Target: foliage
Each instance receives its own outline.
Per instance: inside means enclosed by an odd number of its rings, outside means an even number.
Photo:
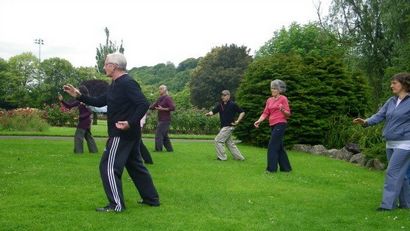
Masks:
[[[14,96],[15,94],[19,88],[18,80],[16,78],[10,71],[10,68],[8,63],[4,60],[0,58],[0,87],[1,85],[0,92],[0,108],[10,109],[13,108],[17,107],[17,106],[19,102],[18,101]]]
[[[149,88],[148,93],[150,95],[157,91],[158,87],[163,84],[167,86],[169,91],[175,93],[183,90],[187,83],[189,83],[191,79],[191,74],[193,70],[197,65],[200,58],[197,59],[193,58],[188,58],[180,63],[176,69],[174,64],[170,62],[157,64],[158,65],[150,66],[136,67],[131,69],[129,73],[136,81],[140,83],[144,90],[144,88]]]
[[[0,111],[0,130],[15,131],[38,131],[42,132],[48,130],[49,126],[45,120],[42,117],[43,112],[36,109],[30,108],[19,108],[14,110],[6,111]]]
[[[407,63],[410,58],[409,48],[410,18],[410,5],[408,0],[395,0],[391,1],[371,0],[333,0],[330,15],[327,21],[327,27],[331,30],[339,34],[339,38],[342,43],[351,47],[350,52],[353,61],[352,66],[365,72],[373,89],[374,103],[374,107],[385,100],[385,92],[389,92],[385,84],[393,73],[386,72],[386,68],[393,68],[394,71],[398,65],[403,70],[403,64]]]
[[[62,105],[54,104],[50,104],[52,105],[44,105],[44,117],[50,125],[55,126],[64,126],[75,127],[77,123],[78,117],[78,108],[76,107],[71,109],[67,109]]]
[[[6,94],[7,94],[5,98],[7,103],[11,107],[19,107],[36,106],[31,104],[31,100],[32,96],[29,94],[43,81],[44,75],[39,68],[39,62],[37,58],[31,53],[22,53],[22,54],[11,57],[8,62],[8,67],[4,74],[6,78],[4,80],[5,84],[4,87],[8,87],[8,90],[5,90]]]
[[[217,134],[219,130],[219,118],[220,117],[216,116],[209,118],[205,116],[206,110],[202,110],[194,108],[186,109],[177,108],[177,110],[172,113],[172,120],[170,129],[170,133],[179,134]],[[146,123],[144,127],[144,132],[154,132],[156,128],[157,124],[157,112],[153,110],[149,115]]]
[[[297,33],[303,42],[303,35],[312,36],[311,30],[316,29],[316,36],[324,36],[318,27],[305,26],[306,28],[293,25],[288,32],[283,31],[276,35],[279,39],[277,45],[273,39],[268,45],[276,49],[270,49],[271,54],[266,52],[262,53],[249,67],[238,91],[238,102],[246,112],[246,120],[238,126],[235,133],[237,137],[245,142],[260,145],[266,145],[270,137],[270,130],[266,121],[259,129],[253,128],[253,122],[257,120],[263,111],[265,102],[270,95],[270,82],[275,79],[281,79],[289,86],[286,95],[290,103],[292,114],[290,118],[285,141],[287,145],[295,143],[318,144],[324,142],[324,134],[329,128],[328,120],[334,115],[345,115],[356,116],[364,114],[367,106],[368,95],[366,90],[368,89],[367,84],[359,73],[352,73],[346,70],[340,50],[336,49],[334,53],[329,50],[321,51],[320,43],[325,43],[324,47],[337,46],[332,38],[310,39],[305,40],[316,44],[301,44],[310,49],[299,49],[300,44],[296,43],[292,49],[282,49],[283,42],[282,38],[287,37],[291,38],[294,36],[282,36],[280,33]]]
[[[213,48],[206,56],[199,61],[198,65],[194,70],[190,84],[191,104],[200,108],[208,108],[214,104],[219,98],[221,91],[226,89],[231,91],[231,95],[234,96],[245,71],[252,59],[252,58],[249,54],[249,50],[244,46],[239,47],[234,44],[228,45],[224,45],[220,47]]]
[[[348,143],[354,143],[358,144],[361,149],[362,154],[363,154],[369,159],[376,158],[382,161],[387,162],[386,157],[385,142],[382,136],[382,129],[383,125],[381,124],[375,126],[364,128],[360,126],[356,125],[352,123],[353,118],[351,117],[340,115],[334,115],[328,120],[329,124],[328,127],[330,128],[325,133],[324,145],[329,148],[340,148],[344,147]]]
[[[123,54],[124,50],[122,40],[119,48],[116,43],[116,42],[111,41],[109,38],[110,35],[109,30],[106,26],[105,28],[106,40],[105,45],[99,44],[99,46],[96,50],[96,70],[100,73],[105,73],[104,69],[104,65],[105,61],[107,55],[111,53],[116,53],[114,52],[118,51]]]
[[[288,29],[284,27],[278,31],[274,31],[274,36],[263,45],[256,53],[256,58],[257,58],[279,53],[284,54],[291,53],[298,54],[302,56],[313,53],[319,56],[331,56],[335,55],[340,56],[346,52],[345,48],[339,44],[335,38],[334,34],[327,32],[314,23],[304,25],[300,25],[296,23],[292,23]]]

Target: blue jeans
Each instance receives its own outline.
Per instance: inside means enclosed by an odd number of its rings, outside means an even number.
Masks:
[[[283,138],[284,138],[285,131],[287,124],[285,123],[279,123],[271,126],[271,136],[268,147],[267,156],[267,166],[266,170],[270,172],[276,172],[279,163],[280,171],[286,172],[290,172],[292,169],[286,152],[284,148]]]

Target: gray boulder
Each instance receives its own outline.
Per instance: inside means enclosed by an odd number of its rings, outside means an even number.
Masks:
[[[366,159],[364,155],[360,153],[359,153],[352,155],[352,156],[349,161],[349,162],[354,163],[356,163],[362,166],[364,166],[366,163]]]
[[[295,144],[292,149],[292,150],[304,152],[310,153],[312,148],[312,146],[311,145],[303,144]]]
[[[347,150],[352,153],[355,154],[362,152],[360,150],[360,149],[359,145],[354,143],[349,143],[345,145],[346,150]]]
[[[315,145],[311,148],[310,152],[314,154],[321,155],[323,155],[327,153],[327,149],[322,145]]]
[[[335,158],[337,159],[349,161],[353,154],[346,149],[347,148],[343,148],[339,150],[334,154],[336,155]]]

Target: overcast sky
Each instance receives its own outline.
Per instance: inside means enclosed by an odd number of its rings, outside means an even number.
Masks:
[[[110,39],[119,43],[123,40],[128,67],[151,66],[159,63],[172,62],[176,65],[187,58],[204,56],[214,47],[233,43],[239,46],[243,45],[251,49],[251,55],[273,36],[273,32],[294,22],[302,24],[318,20],[315,7],[321,1],[322,14],[326,14],[331,0],[110,0],[0,0],[0,57],[6,59],[24,52],[31,52],[35,55],[39,56],[39,46],[34,43],[35,38],[40,38],[44,40],[44,44],[41,48],[41,59],[57,57],[66,59],[75,66],[95,66],[96,47],[101,43],[105,43],[105,26],[110,30]]]

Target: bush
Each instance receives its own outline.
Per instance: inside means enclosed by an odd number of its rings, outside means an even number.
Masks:
[[[78,109],[77,107],[73,108],[70,110],[60,105],[56,104],[52,104],[50,105],[44,105],[44,112],[43,118],[46,119],[49,124],[53,126],[62,126],[75,127],[77,123],[78,117]]]
[[[329,121],[329,125],[330,129],[326,133],[325,137],[324,144],[327,148],[342,148],[345,144],[350,143],[355,143],[359,145],[363,154],[369,159],[376,158],[386,163],[387,161],[386,157],[385,142],[382,136],[382,132],[383,124],[365,128],[359,126],[352,123],[353,118],[346,116],[333,116]]]
[[[0,130],[17,131],[45,131],[49,129],[49,124],[42,118],[43,112],[37,109],[29,108],[20,108],[15,110],[5,111],[0,111]]]
[[[210,117],[205,116],[205,113],[209,111],[203,109],[201,110],[195,108],[187,109],[178,109],[174,112],[172,112],[172,120],[170,129],[170,133],[183,134],[217,134],[220,128],[219,115],[217,115]],[[157,112],[153,110],[150,114],[147,119],[147,123],[144,127],[144,132],[154,132],[156,128],[157,124]]]

